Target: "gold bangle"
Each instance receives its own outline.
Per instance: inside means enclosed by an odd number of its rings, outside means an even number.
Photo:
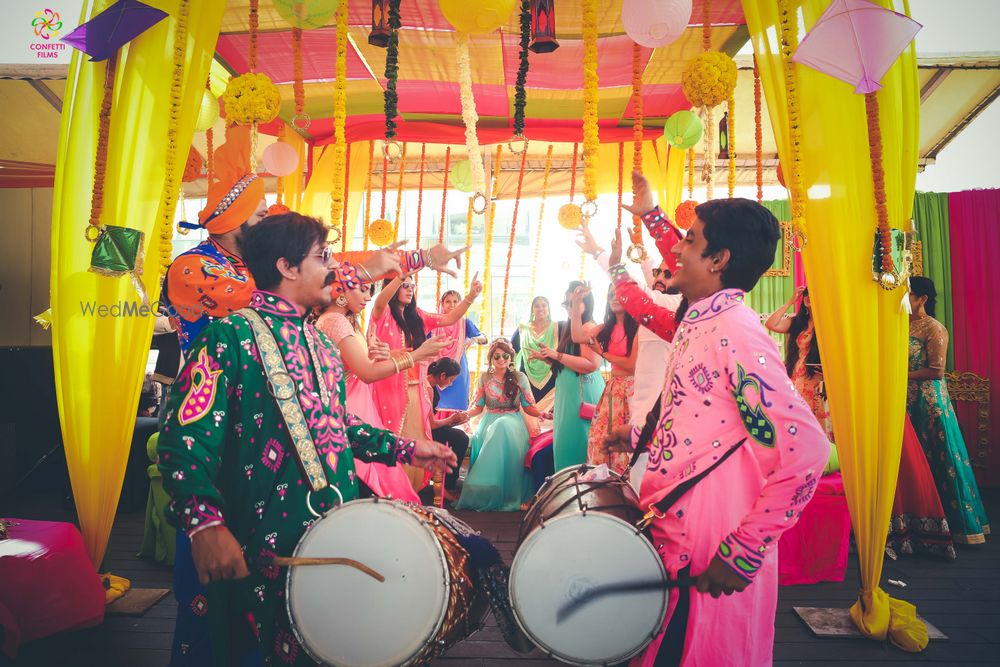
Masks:
[[[363,271],[366,277],[365,282],[372,284],[375,282],[373,278],[367,268],[363,266],[360,262],[357,266],[358,272]]]
[[[390,357],[390,359],[389,359],[392,363],[395,369],[395,374],[397,374],[401,372],[401,370],[400,366],[395,357]]]
[[[407,370],[414,367],[415,363],[413,358],[411,354],[405,351],[403,354],[403,365],[402,363],[403,368]]]

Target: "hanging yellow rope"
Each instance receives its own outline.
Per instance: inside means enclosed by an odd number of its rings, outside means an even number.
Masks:
[[[371,215],[373,170],[371,166],[374,164],[374,140],[369,140],[368,144],[369,160],[369,167],[366,179],[365,192],[364,227],[363,234],[363,250],[368,251],[370,240],[368,231],[371,220]]]
[[[513,247],[514,247],[519,208],[527,154],[527,150],[521,152],[521,159],[513,213],[507,253],[501,306],[500,329],[500,335],[504,336],[504,325],[506,314],[508,291]]]
[[[417,220],[416,225],[416,235],[415,248],[420,249],[422,225],[421,223],[423,198],[424,175],[425,171],[426,147],[426,143],[422,143],[419,165],[418,188],[418,195],[416,215]],[[415,285],[419,286],[419,271],[414,277]]]
[[[451,147],[449,145],[446,150],[444,170],[441,211],[438,240],[439,244],[443,244],[445,239],[445,235],[447,207],[447,197],[449,182],[450,160]],[[436,273],[436,294],[435,303],[439,305],[441,296],[441,273]]]
[[[397,192],[395,216],[393,227],[393,241],[395,242],[398,238],[402,207],[407,149],[407,142],[403,141],[402,145],[401,154],[399,160],[399,168]]]
[[[491,294],[491,257],[493,241],[493,234],[496,211],[496,201],[499,195],[500,185],[500,175],[502,159],[502,144],[497,144],[493,173],[492,197],[489,208],[484,233],[484,240],[485,246],[483,267],[481,271],[483,287],[483,293],[487,295]],[[487,331],[487,316],[489,309],[486,304],[493,301],[487,296],[480,304],[479,327],[480,331]],[[484,346],[477,346],[477,370],[481,369],[481,359]]]

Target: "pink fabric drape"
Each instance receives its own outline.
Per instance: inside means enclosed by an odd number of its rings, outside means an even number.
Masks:
[[[954,351],[956,372],[971,372],[992,380],[991,407],[992,441],[1000,430],[1000,348],[997,343],[1000,338],[1000,290],[997,286],[995,263],[1000,250],[1000,188],[950,193],[949,203],[953,309],[954,317],[952,344]],[[1000,448],[993,447],[984,460],[979,457],[977,407],[974,403],[958,402],[956,410],[976,476],[980,484],[1000,485]],[[977,463],[985,463],[986,467],[978,467]]]

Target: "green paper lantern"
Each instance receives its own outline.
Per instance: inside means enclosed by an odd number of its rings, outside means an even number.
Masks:
[[[471,162],[468,160],[463,160],[452,165],[449,171],[449,186],[454,189],[463,192],[471,192],[473,188],[472,183],[472,175]]]
[[[307,30],[321,28],[327,26],[339,6],[339,0],[273,0],[274,7],[278,14],[293,27]]]
[[[688,110],[682,110],[675,113],[668,118],[664,127],[664,135],[668,143],[673,147],[684,150],[694,147],[701,140],[704,129],[703,122],[695,112]]]
[[[108,277],[119,277],[128,274],[143,304],[148,306],[148,299],[143,285],[141,281],[144,235],[141,231],[129,228],[114,226],[104,226],[101,230],[94,244],[89,270]]]

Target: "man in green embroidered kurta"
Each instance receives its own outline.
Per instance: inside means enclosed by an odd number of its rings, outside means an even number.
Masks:
[[[266,219],[248,232],[242,253],[259,288],[250,301],[251,313],[237,312],[207,327],[189,350],[187,363],[173,386],[159,443],[159,463],[175,520],[192,537],[192,552],[201,583],[209,583],[210,616],[216,660],[229,662],[253,647],[254,636],[267,664],[314,664],[290,630],[285,598],[285,570],[267,564],[268,556],[289,556],[317,514],[356,497],[358,488],[353,465],[354,457],[389,464],[404,462],[444,469],[455,467],[454,453],[434,442],[401,440],[394,433],[370,427],[345,412],[344,369],[335,346],[303,318],[310,308],[327,306],[331,300],[330,256],[325,243],[326,230],[319,221],[292,213]],[[287,372],[286,382],[269,382],[265,369],[269,348],[274,349]],[[284,416],[275,397],[287,398],[294,393],[294,400],[284,402]],[[264,330],[255,332],[250,324],[258,315]],[[310,437],[291,437],[302,424]],[[284,383],[295,391],[283,392]]]

